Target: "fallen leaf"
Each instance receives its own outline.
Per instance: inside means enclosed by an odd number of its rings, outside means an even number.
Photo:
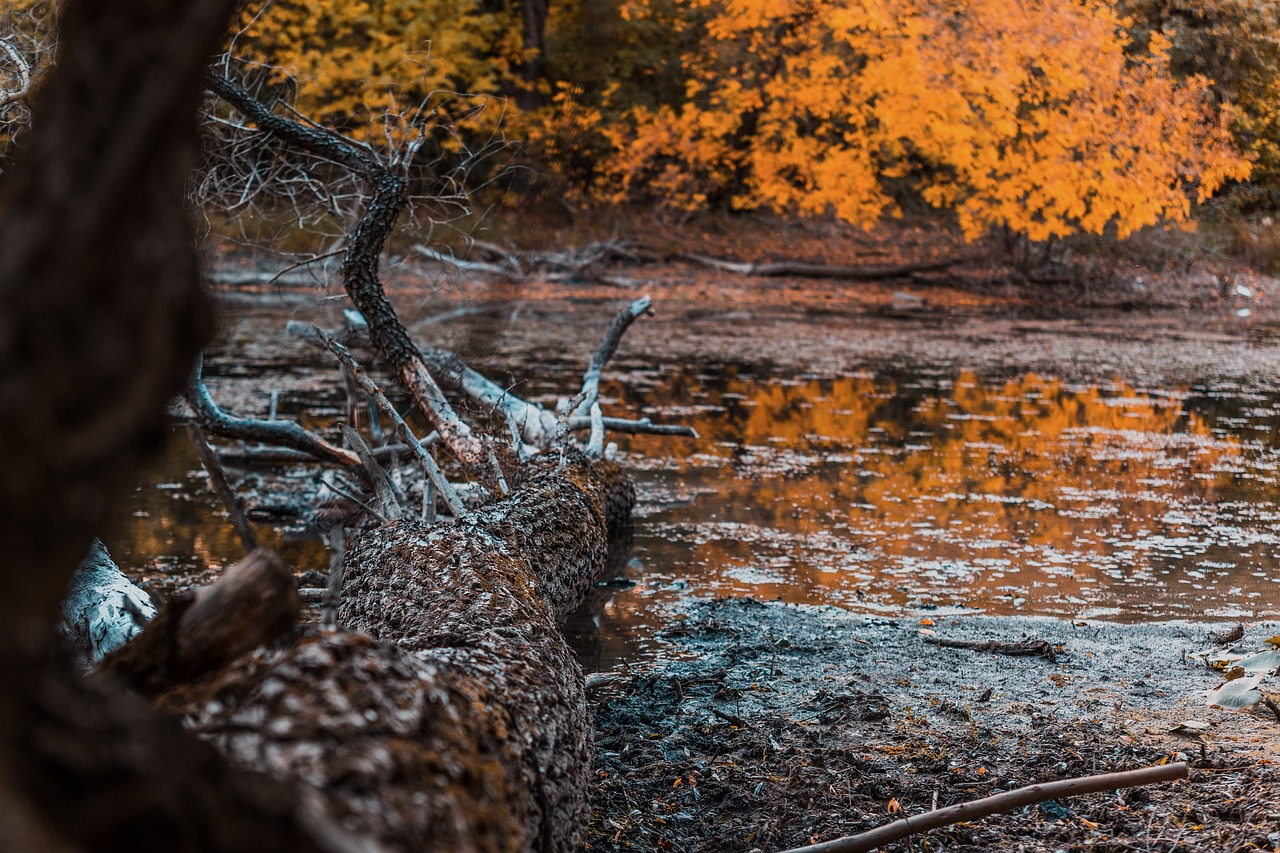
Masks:
[[[1261,692],[1256,689],[1263,677],[1263,673],[1254,673],[1227,682],[1210,692],[1207,697],[1207,705],[1239,710],[1250,708],[1258,704],[1262,698]]]
[[[1171,729],[1169,733],[1198,735],[1209,731],[1211,727],[1209,723],[1201,721],[1191,720],[1186,720]]]
[[[886,807],[888,813],[897,813],[902,811],[902,806],[896,798],[891,798]]]
[[[1081,817],[1080,820],[1081,824],[1089,829],[1094,830],[1098,829],[1099,825],[1098,823],[1089,820],[1085,818]]]
[[[919,624],[923,626],[932,626],[936,624],[931,618],[926,617],[920,620]]]

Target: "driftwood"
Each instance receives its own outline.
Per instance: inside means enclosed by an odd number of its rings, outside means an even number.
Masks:
[[[1052,662],[1057,661],[1057,653],[1053,645],[1047,641],[1031,637],[1024,638],[1017,641],[972,641],[943,638],[931,631],[921,631],[919,635],[923,641],[941,648],[953,648],[1014,656],[1043,657]]]
[[[614,464],[570,450],[533,459],[519,470],[511,495],[450,525],[388,524],[365,535],[346,553],[344,593],[336,614],[339,630],[316,629],[289,646],[259,649],[214,677],[164,694],[162,705],[186,713],[188,724],[236,762],[302,785],[321,817],[390,849],[469,851],[580,850],[592,756],[584,678],[557,625],[594,585],[606,565],[608,534],[623,529],[635,496],[629,481]]]
[[[1178,762],[1149,768],[1083,777],[1031,785],[981,799],[934,810],[918,816],[900,819],[890,824],[856,835],[789,850],[784,853],[868,853],[910,836],[964,821],[969,821],[1060,797],[1103,792],[1189,778],[1187,763]]]
[[[914,274],[944,270],[961,263],[959,259],[953,259],[892,265],[830,265],[791,261],[756,263],[736,262],[691,253],[680,256],[686,260],[717,270],[743,275],[762,277],[782,277],[829,278],[856,281],[872,281],[908,277]]]
[[[523,280],[535,274],[548,281],[582,280],[596,282],[612,286],[634,288],[639,283],[633,280],[608,274],[605,270],[613,261],[640,262],[640,256],[624,241],[612,240],[592,243],[582,247],[558,252],[511,251],[497,245],[480,240],[473,240],[472,245],[495,259],[495,263],[456,258],[452,253],[445,253],[420,244],[414,246],[414,251],[432,261],[450,266],[463,272],[484,274],[515,280]]]

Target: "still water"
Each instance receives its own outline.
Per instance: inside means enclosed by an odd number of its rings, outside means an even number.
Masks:
[[[743,595],[889,614],[958,610],[1124,620],[1271,617],[1280,614],[1280,549],[1275,528],[1280,506],[1280,400],[1241,391],[1197,388],[1139,390],[1122,383],[1086,386],[1030,374],[996,381],[965,373],[863,373],[841,378],[784,378],[736,365],[681,366],[630,362],[614,371],[625,378],[604,387],[605,412],[689,423],[700,438],[618,437],[621,461],[635,472],[639,494],[633,558],[597,604],[584,650],[595,665],[645,657],[658,649],[652,636],[672,604],[687,596]],[[107,542],[125,565],[162,590],[206,579],[238,555],[237,542],[208,491],[184,433],[178,432],[165,460],[136,493]],[[323,568],[327,557],[319,544],[283,534],[283,521],[268,538],[301,568]],[[530,395],[574,385],[571,371],[553,372]],[[276,483],[250,476],[268,510]],[[262,511],[263,528],[277,527]]]

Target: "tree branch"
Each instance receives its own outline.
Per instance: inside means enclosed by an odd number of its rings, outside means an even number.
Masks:
[[[201,376],[202,359],[198,359],[186,391],[186,399],[205,429],[218,436],[264,442],[294,449],[320,460],[332,462],[344,468],[357,469],[362,467],[358,454],[332,444],[291,421],[269,421],[231,416],[219,407],[202,381]]]

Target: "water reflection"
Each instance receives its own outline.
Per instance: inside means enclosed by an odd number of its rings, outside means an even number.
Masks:
[[[953,378],[868,375],[787,383],[763,381],[731,371],[676,376],[661,394],[697,425],[703,437],[674,454],[667,442],[645,437],[629,443],[628,462],[643,467],[636,553],[645,566],[634,589],[615,596],[608,613],[622,632],[657,600],[690,594],[736,594],[895,613],[923,607],[978,608],[990,613],[1028,613],[1125,619],[1256,616],[1280,613],[1277,556],[1276,401],[1222,398],[1183,391],[1144,393],[1117,381],[1110,387],[1077,386],[1031,374],[1010,381],[986,382],[967,372]],[[642,406],[649,395],[614,386],[612,392]]]
[[[1129,620],[1208,617],[1259,617],[1280,615],[1276,522],[1280,517],[1280,405],[1275,398],[1192,389],[1145,392],[1117,382],[1103,388],[1032,375],[986,382],[973,375],[865,374],[836,379],[781,380],[728,364],[690,368],[645,364],[618,365],[621,377],[603,388],[607,410],[682,419],[701,432],[697,441],[620,436],[624,460],[636,473],[640,492],[633,562],[621,573],[633,586],[603,591],[590,651],[598,665],[643,654],[663,616],[662,605],[688,595],[744,595],[891,613],[934,607]],[[152,478],[141,487],[107,542],[125,566],[145,566],[147,579],[164,590],[203,579],[238,556],[238,543],[208,490],[184,435],[179,434]],[[326,557],[319,543],[286,541],[278,530],[273,539],[300,568],[323,567]],[[543,369],[534,397],[575,384],[572,376]],[[248,481],[263,496],[281,485]]]

